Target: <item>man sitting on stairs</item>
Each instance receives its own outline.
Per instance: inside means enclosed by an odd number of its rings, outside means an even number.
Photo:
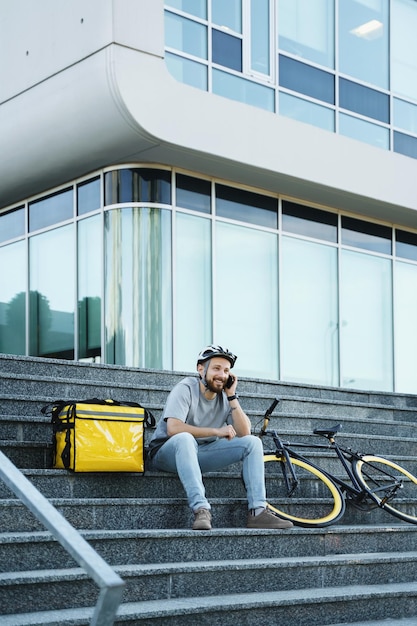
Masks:
[[[234,366],[237,357],[228,350],[216,345],[209,345],[199,355],[197,361],[198,377],[186,377],[175,386],[168,397],[162,417],[150,442],[149,459],[149,469],[177,473],[185,490],[189,505],[194,514],[193,530],[211,530],[211,507],[205,495],[202,473],[215,471],[237,462],[243,461],[243,477],[248,499],[248,510],[247,527],[262,529],[284,529],[292,527],[292,523],[275,516],[266,506],[263,449],[261,439],[251,434],[251,427],[249,419],[241,407],[236,393],[237,377],[229,372]]]

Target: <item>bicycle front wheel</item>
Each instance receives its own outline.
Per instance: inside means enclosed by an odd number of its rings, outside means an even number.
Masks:
[[[289,498],[283,474],[289,475],[287,464],[284,457],[273,454],[265,454],[264,459],[268,507],[280,517],[290,520],[296,525],[304,527],[324,527],[335,523],[343,516],[345,509],[345,500],[338,486],[320,470],[304,461],[293,458],[291,460],[297,479],[297,487]]]
[[[375,455],[365,455],[360,459],[353,461],[353,469],[359,483],[367,491],[369,495],[381,508],[402,520],[410,523],[417,524],[417,478],[407,470],[393,461]]]

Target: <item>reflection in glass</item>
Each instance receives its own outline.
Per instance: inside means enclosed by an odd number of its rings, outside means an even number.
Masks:
[[[233,219],[276,229],[278,225],[278,204],[276,198],[226,186],[220,184],[216,184],[216,215],[223,217]]]
[[[29,241],[30,290],[29,303],[29,354],[35,356],[70,359],[74,359],[74,305],[75,283],[74,225],[71,224],[33,237]]]
[[[282,246],[280,284],[280,303],[281,379],[288,381],[337,386],[339,382],[338,305],[337,248],[287,237],[282,237]]]
[[[334,69],[334,0],[279,0],[278,26],[279,30],[279,48],[293,55],[304,58],[310,61]]]
[[[417,105],[401,100],[397,98],[393,98],[393,125],[398,128],[417,134]]]
[[[330,104],[334,104],[335,100],[334,89],[334,75],[287,57],[279,55],[279,82],[280,86],[303,94]]]
[[[204,213],[211,213],[211,185],[210,181],[200,179],[180,174],[176,174],[176,206]]]
[[[1,271],[0,294],[0,353],[26,355],[26,344],[25,340],[26,334],[26,276],[27,272],[26,251],[26,241],[20,241],[0,248],[0,265]],[[13,268],[12,272],[3,270],[5,268]]]
[[[396,383],[395,388],[398,393],[416,393],[417,351],[417,289],[409,287],[417,285],[417,266],[401,262],[397,262],[395,266],[395,329],[395,361]]]
[[[185,371],[193,370],[196,357],[202,346],[210,344],[212,340],[212,301],[211,224],[210,220],[184,214],[178,212],[176,220],[176,240],[175,244],[176,258],[174,282],[175,286],[175,334],[174,341],[176,347],[174,369]]]
[[[340,291],[341,295],[341,383],[345,388],[370,389],[382,391],[393,391],[392,295],[392,265],[389,259],[351,251],[343,250],[342,255]]]
[[[31,232],[73,218],[73,188],[45,197],[41,198],[29,204],[29,231]]]
[[[337,237],[338,215],[333,213],[313,208],[284,200],[282,203],[282,230],[292,233],[336,243]]]
[[[172,308],[171,297],[172,287],[171,264],[171,213],[166,210],[141,208],[111,209],[105,213],[105,318],[106,322],[105,335],[106,362],[112,364],[161,369],[172,369]]]
[[[165,60],[168,70],[173,77],[178,81],[200,89],[205,91],[208,89],[207,78],[207,66],[202,64],[167,52],[165,55]]]
[[[242,72],[242,41],[239,37],[232,36],[219,30],[213,29],[212,32],[212,62],[224,66],[239,72]]]
[[[103,259],[102,240],[102,219],[101,215],[78,221],[78,359],[98,358],[101,354],[101,304]],[[90,243],[94,241],[94,247]]]
[[[207,0],[165,0],[165,5],[190,14],[203,19],[207,19],[207,7],[206,9]]]
[[[251,0],[251,69],[256,72],[269,76],[271,72],[270,71],[270,7],[269,9],[270,0]]]
[[[361,248],[383,254],[392,254],[392,229],[389,227],[344,216],[342,216],[342,243],[349,246]]]
[[[212,74],[213,83],[212,88],[213,93],[235,100],[274,112],[275,108],[275,94],[274,89],[256,83],[237,76],[213,69]]]
[[[391,18],[390,31],[391,39],[390,43],[391,49],[391,90],[395,93],[417,101],[417,6],[415,0],[392,0],[391,5]]]
[[[357,79],[384,89],[389,89],[389,2],[384,1],[342,0],[339,4],[339,68],[340,72]]]
[[[417,234],[406,231],[403,231],[396,229],[395,233],[396,239],[396,256],[415,261],[417,261]]]
[[[176,49],[196,57],[207,59],[207,27],[194,21],[173,14],[169,12],[165,12],[165,46]]]
[[[382,93],[351,81],[341,78],[339,81],[339,103],[340,107],[377,120],[385,123],[389,123],[390,117],[389,107],[390,107],[388,94]]]
[[[2,242],[22,236],[25,234],[25,207],[20,207],[4,213],[0,213],[0,241]]]
[[[223,27],[227,30],[231,29],[236,32],[242,33],[242,0],[218,0],[212,0],[212,22],[217,25]]]
[[[397,131],[394,131],[394,151],[413,158],[417,158],[417,138],[401,133]]]
[[[279,97],[279,114],[306,123],[310,124],[329,131],[334,132],[335,128],[335,123],[334,119],[335,115],[334,110],[306,100],[290,95],[286,93],[280,92]]]
[[[90,180],[80,184],[77,187],[77,215],[83,215],[89,212],[99,209],[101,205],[100,192],[100,178],[95,178],[94,180]]]
[[[214,331],[213,342],[226,345],[239,356],[236,367],[240,376],[254,376],[276,380],[278,376],[277,356],[278,352],[278,283],[277,270],[278,264],[277,235],[248,228],[219,222],[216,226],[215,247],[215,279],[216,291],[214,299]]]
[[[371,145],[388,150],[389,148],[389,129],[358,118],[340,113],[339,116],[339,134],[368,143]]]
[[[165,204],[171,204],[171,171],[148,168],[126,168],[105,173],[105,205],[120,203],[139,202],[151,202]]]

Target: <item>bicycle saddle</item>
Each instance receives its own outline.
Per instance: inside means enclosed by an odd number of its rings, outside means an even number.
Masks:
[[[341,424],[337,424],[337,425],[331,427],[327,429],[316,429],[312,432],[315,434],[327,437],[333,437],[338,431],[342,429],[342,425]]]

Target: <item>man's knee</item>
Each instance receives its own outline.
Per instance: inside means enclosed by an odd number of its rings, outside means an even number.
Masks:
[[[263,453],[263,447],[260,438],[254,435],[247,435],[242,438],[242,439],[245,443],[247,453],[251,453],[252,452],[256,454],[257,453],[262,455]]]
[[[196,450],[198,445],[196,440],[193,435],[187,432],[183,432],[173,435],[170,439],[176,450],[181,452],[185,450]]]

